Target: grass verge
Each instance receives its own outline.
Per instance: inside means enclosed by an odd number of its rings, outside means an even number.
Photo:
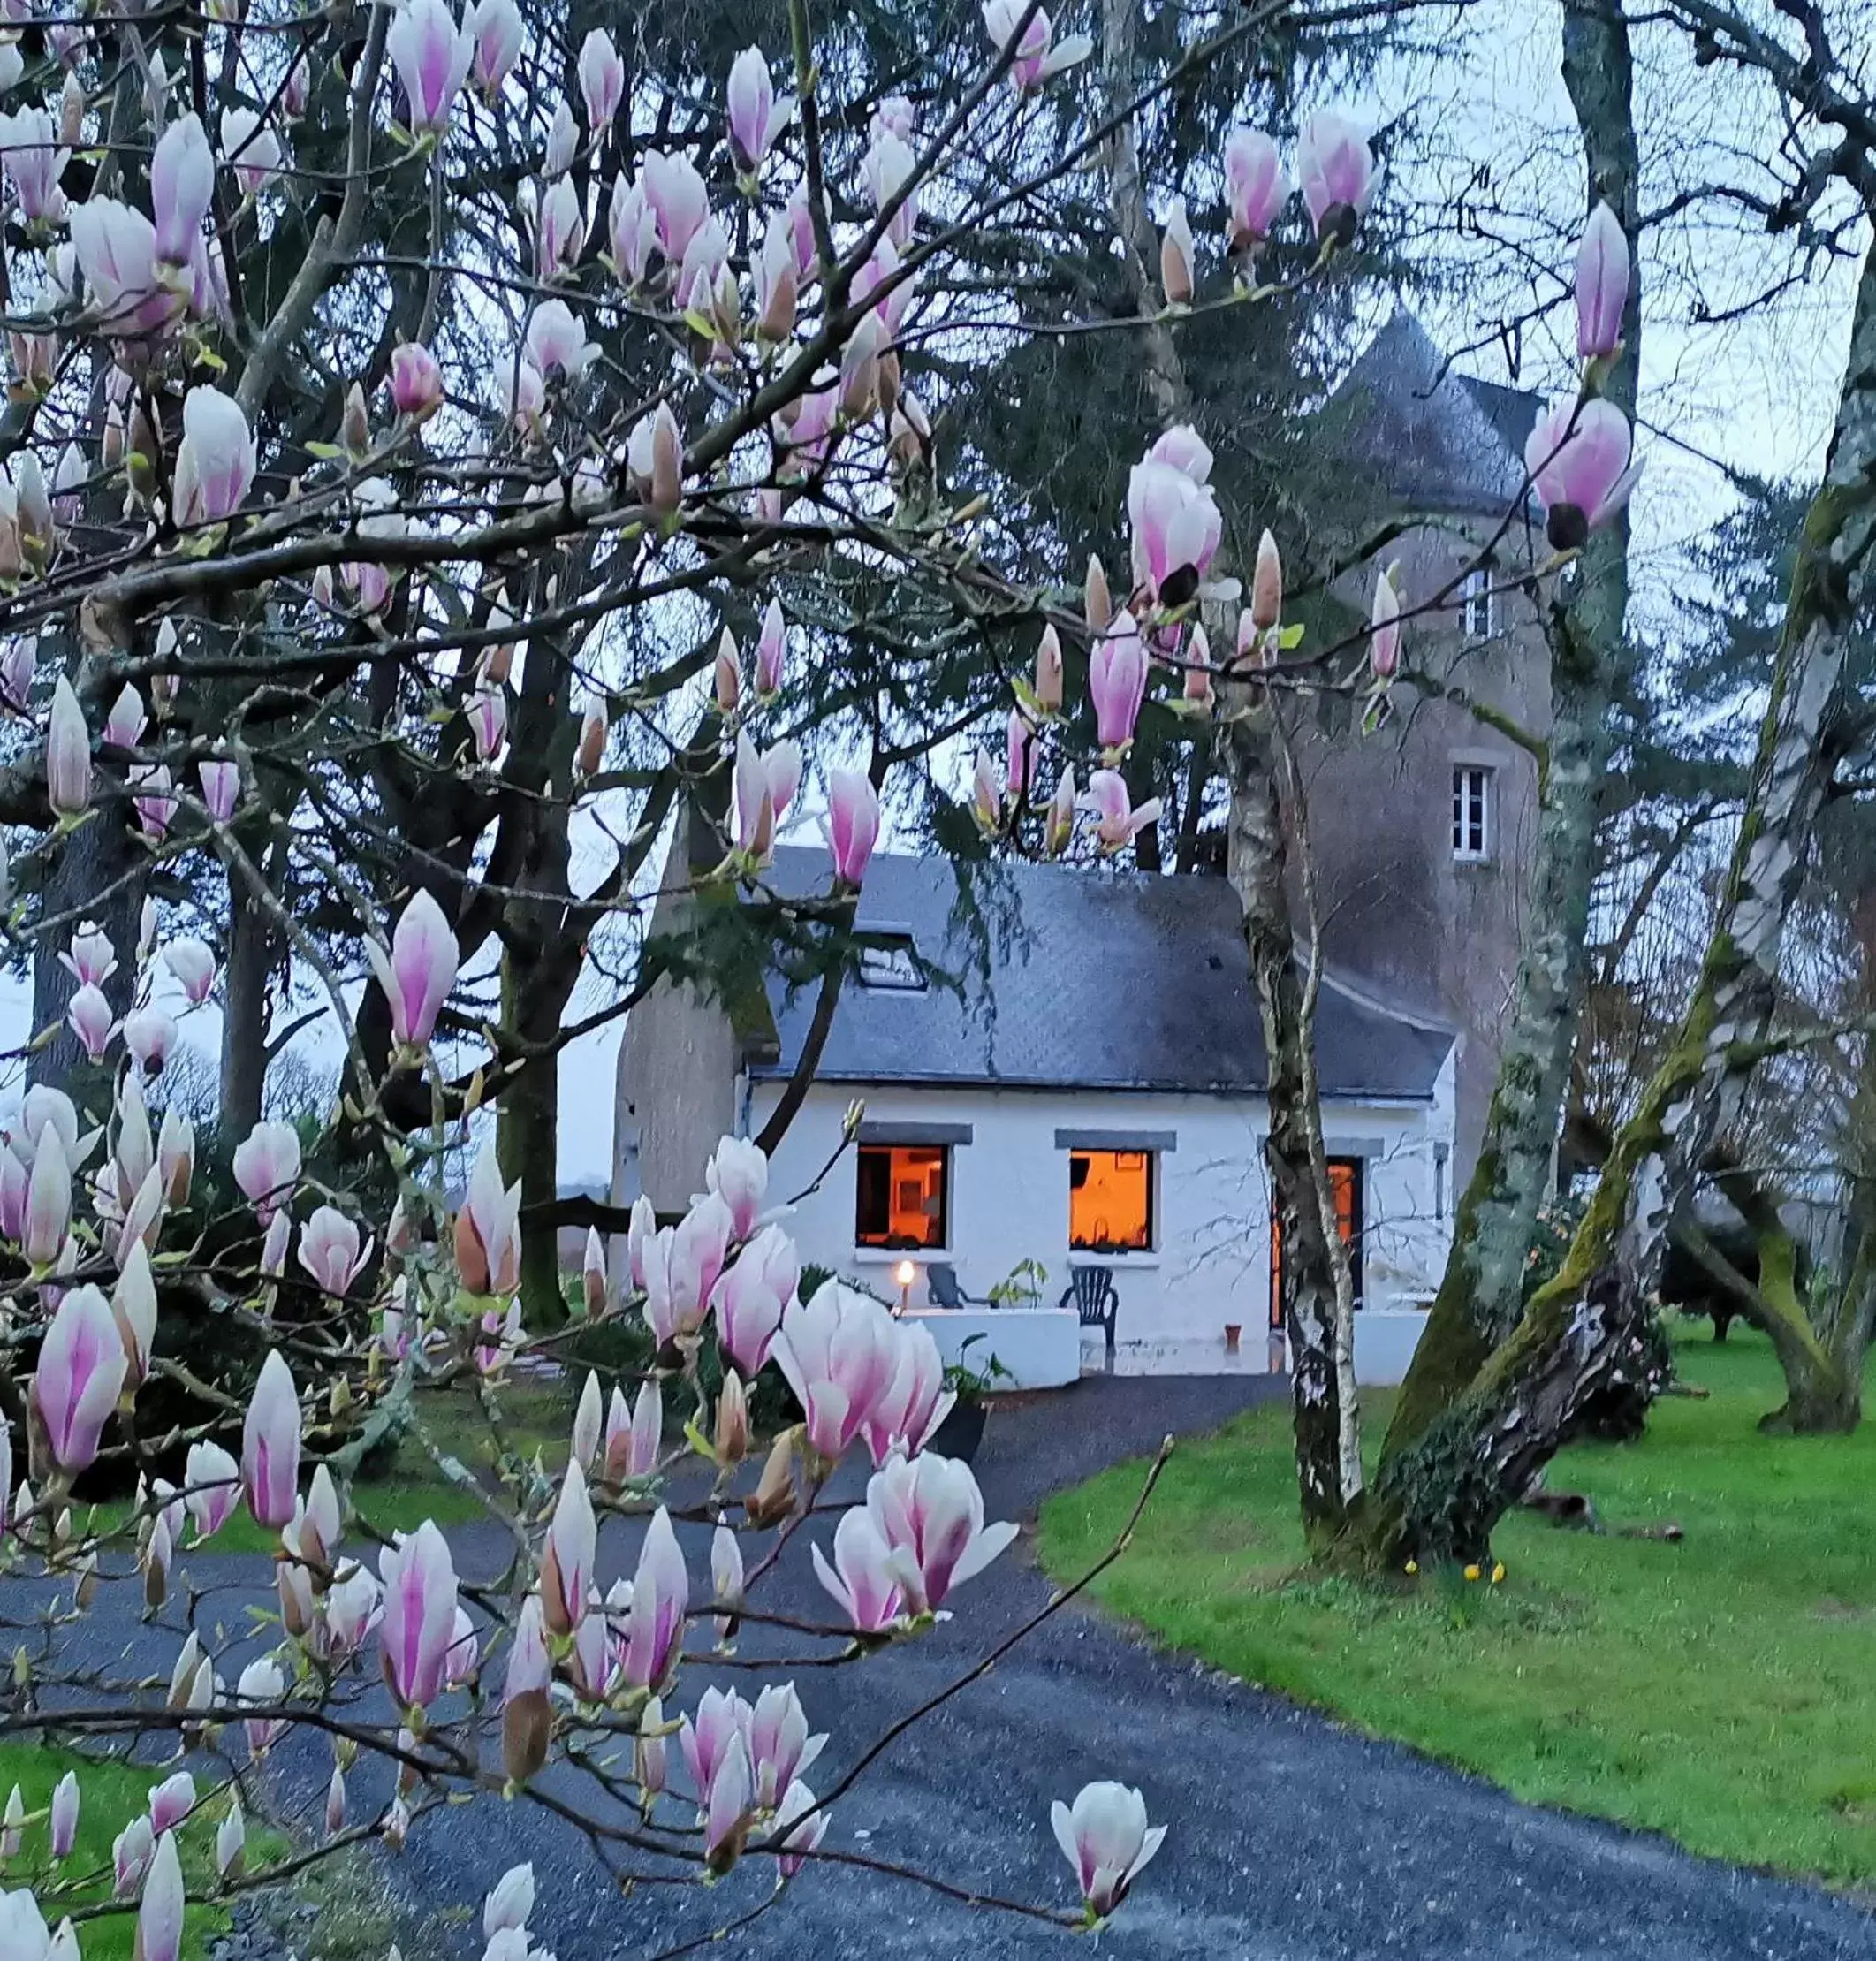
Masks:
[[[1682,1377],[1711,1395],[1662,1401],[1638,1445],[1576,1447],[1557,1458],[1549,1486],[1588,1494],[1606,1528],[1599,1535],[1559,1531],[1527,1514],[1506,1521],[1494,1544],[1508,1571],[1502,1585],[1423,1574],[1393,1594],[1312,1577],[1303,1569],[1287,1407],[1270,1406],[1180,1448],[1133,1546],[1095,1588],[1103,1604],[1211,1663],[1493,1780],[1519,1797],[1663,1831],[1697,1851],[1862,1888],[1876,1882],[1876,1548],[1868,1496],[1876,1480],[1876,1425],[1842,1439],[1761,1436],[1757,1419],[1783,1399],[1778,1367],[1763,1339],[1738,1326],[1720,1347],[1700,1326],[1676,1343]],[[1053,1575],[1079,1572],[1111,1542],[1139,1489],[1140,1466],[1121,1466],[1045,1504],[1040,1554]],[[1626,1534],[1671,1523],[1685,1532],[1678,1545]],[[1376,1395],[1365,1407],[1367,1434],[1379,1438],[1388,1399]]]

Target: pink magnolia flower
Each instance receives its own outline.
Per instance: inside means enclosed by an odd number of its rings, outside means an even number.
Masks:
[[[754,1141],[726,1136],[721,1139],[705,1167],[705,1187],[723,1199],[730,1211],[732,1237],[746,1240],[755,1232],[767,1190],[769,1170],[767,1155]]]
[[[903,250],[914,236],[919,205],[919,187],[914,180],[918,159],[910,144],[888,127],[877,130],[861,163],[862,175],[875,212],[883,213],[890,205],[894,208],[885,235],[896,249]]]
[[[740,1854],[750,1812],[752,1779],[747,1744],[741,1735],[734,1737],[709,1787],[704,1824],[706,1863],[712,1871],[725,1871]]]
[[[85,921],[76,929],[66,948],[58,954],[59,961],[81,985],[101,985],[118,968],[114,946],[108,934],[94,922]]]
[[[153,1830],[159,1838],[183,1822],[195,1808],[197,1793],[194,1775],[186,1769],[174,1774],[148,1792],[148,1805]]]
[[[34,1267],[48,1268],[57,1262],[65,1246],[72,1212],[72,1172],[70,1150],[59,1130],[49,1121],[42,1123],[35,1144],[21,1224],[22,1251]]]
[[[49,1824],[49,1850],[54,1859],[58,1860],[68,1857],[75,1843],[80,1812],[80,1790],[75,1772],[67,1771],[55,1789],[50,1805]]]
[[[45,759],[48,800],[55,815],[65,820],[82,815],[90,803],[92,782],[90,737],[82,710],[69,680],[62,674],[56,684],[48,719]]]
[[[151,155],[150,179],[156,258],[165,265],[180,269],[193,262],[213,195],[214,156],[200,118],[192,111],[168,126]]]
[[[178,801],[173,793],[173,779],[166,764],[144,764],[133,766],[127,773],[127,781],[133,792],[133,802],[143,835],[153,844],[162,841],[174,817]]]
[[[563,1636],[578,1630],[585,1617],[595,1576],[597,1547],[597,1528],[583,1467],[576,1457],[569,1462],[546,1538],[541,1566],[541,1594],[546,1626],[552,1634]]]
[[[254,197],[279,173],[285,156],[277,131],[256,110],[237,105],[223,111],[220,128],[223,155],[233,171],[243,196]]]
[[[520,1200],[520,1182],[505,1189],[492,1142],[479,1154],[454,1224],[454,1245],[460,1278],[467,1290],[476,1295],[507,1295],[518,1285],[520,1250],[519,1214]]]
[[[843,1514],[835,1530],[832,1564],[816,1544],[810,1550],[817,1580],[839,1606],[855,1632],[877,1633],[890,1627],[901,1617],[902,1580],[892,1551],[869,1509],[854,1509]]]
[[[944,1364],[934,1337],[924,1325],[903,1320],[897,1327],[897,1362],[888,1387],[870,1415],[862,1432],[876,1471],[896,1451],[916,1456],[954,1405],[956,1395],[944,1387]]]
[[[646,1319],[660,1344],[695,1334],[703,1323],[710,1296],[722,1272],[733,1233],[733,1218],[728,1205],[712,1191],[698,1199],[676,1228],[661,1229],[645,1252]]]
[[[240,1468],[235,1458],[219,1444],[205,1440],[190,1446],[185,1472],[185,1503],[195,1527],[198,1542],[216,1534],[232,1514],[241,1494]]]
[[[687,156],[647,151],[640,176],[645,199],[653,215],[659,250],[672,262],[680,262],[693,239],[707,222],[710,213],[708,193],[703,179]]]
[[[277,1662],[270,1655],[263,1655],[248,1663],[239,1676],[233,1699],[237,1705],[257,1709],[275,1707],[285,1699],[286,1681]],[[244,1727],[250,1752],[257,1757],[263,1754],[286,1729],[285,1719],[277,1716],[254,1715],[244,1718]]]
[[[406,0],[394,17],[385,40],[385,49],[402,84],[413,133],[441,133],[447,125],[454,99],[462,86],[477,49],[475,39],[460,26],[444,0]]]
[[[1094,47],[1087,34],[1070,35],[1052,49],[1052,24],[1046,11],[1038,7],[1022,35],[1010,72],[1018,90],[1031,90],[1054,75],[1088,58]],[[982,13],[990,37],[1000,54],[1008,48],[1028,11],[1027,0],[984,0]]]
[[[186,938],[169,943],[163,950],[163,961],[181,986],[191,1006],[200,1006],[209,998],[217,972],[214,953],[199,939]]]
[[[777,1863],[782,1879],[792,1878],[822,1842],[828,1826],[829,1813],[819,1807],[814,1791],[799,1780],[788,1786],[776,1813],[775,1823],[778,1831],[786,1828]]]
[[[1146,650],[1131,613],[1123,609],[1095,642],[1090,658],[1089,688],[1097,719],[1097,739],[1105,749],[1120,749],[1131,741],[1145,692],[1148,667]]]
[[[399,919],[388,954],[374,939],[366,940],[366,952],[391,1007],[393,1040],[402,1046],[420,1050],[429,1045],[442,1005],[454,984],[458,971],[459,943],[436,899],[426,890],[419,888]]]
[[[1538,418],[1525,446],[1525,467],[1546,510],[1546,534],[1553,547],[1560,551],[1579,549],[1591,532],[1626,506],[1642,467],[1630,461],[1631,435],[1626,416],[1613,404],[1598,397],[1580,403],[1561,402]]]
[[[579,195],[570,178],[562,177],[555,180],[540,201],[535,220],[535,272],[541,281],[551,283],[572,270],[578,262],[585,238],[584,216]]]
[[[1089,1782],[1076,1796],[1072,1807],[1058,1800],[1052,1807],[1052,1823],[1058,1843],[1074,1868],[1088,1910],[1097,1918],[1107,1915],[1121,1902],[1135,1879],[1160,1849],[1167,1828],[1148,1826],[1145,1804],[1139,1791],[1114,1782]]]
[[[148,726],[148,718],[141,696],[133,685],[126,684],[113,703],[101,733],[103,742],[122,749],[133,749],[139,743]]]
[[[391,349],[390,369],[393,404],[399,414],[420,422],[428,419],[442,406],[445,395],[441,369],[431,351],[421,342],[406,342]]]
[[[663,402],[634,425],[627,440],[627,464],[628,478],[638,493],[645,498],[654,510],[665,514],[676,510],[682,499],[683,446],[681,432],[668,404]]]
[[[1224,155],[1227,201],[1231,221],[1231,245],[1239,251],[1259,243],[1267,237],[1292,189],[1272,139],[1262,132],[1237,125],[1227,137]]]
[[[530,319],[523,339],[528,361],[543,376],[558,370],[571,379],[577,378],[598,354],[599,347],[587,339],[583,321],[559,299],[551,299],[540,304]]]
[[[829,842],[834,876],[840,884],[856,890],[862,885],[877,840],[881,820],[880,801],[868,775],[864,771],[834,769],[828,772],[829,808]]]
[[[108,1000],[100,988],[88,984],[75,990],[67,1005],[66,1020],[92,1062],[103,1058],[118,1026]]]
[[[892,1550],[906,1612],[936,1611],[953,1589],[984,1570],[1014,1539],[1018,1528],[1011,1523],[985,1525],[981,1493],[968,1464],[922,1451],[915,1459],[895,1455],[870,1479],[866,1507],[883,1539]]]
[[[627,1478],[647,1477],[657,1469],[662,1444],[663,1403],[657,1382],[648,1379],[640,1387],[634,1402],[628,1408],[623,1391],[615,1384],[609,1404],[604,1446],[604,1478],[615,1487]]]
[[[399,1704],[405,1708],[427,1707],[443,1691],[450,1648],[454,1640],[459,1604],[457,1579],[448,1544],[433,1521],[425,1520],[414,1534],[399,1533],[379,1559],[384,1600],[380,1634],[385,1677]]]
[[[1324,110],[1305,122],[1299,136],[1297,163],[1303,198],[1319,240],[1333,235],[1339,243],[1348,244],[1371,202],[1379,179],[1370,145],[1356,124],[1338,113]]]
[[[43,107],[29,106],[0,116],[0,149],[24,219],[30,224],[56,224],[65,217],[65,201],[59,182],[72,153],[57,143],[58,127],[50,113]]]
[[[1184,306],[1191,300],[1196,286],[1195,247],[1184,198],[1174,198],[1161,239],[1160,274],[1165,298],[1169,306]]]
[[[649,1523],[635,1570],[626,1629],[626,1653],[622,1667],[626,1681],[633,1686],[661,1691],[680,1649],[688,1603],[687,1572],[666,1509],[660,1505]]]
[[[292,1523],[298,1501],[297,1485],[301,1444],[301,1417],[297,1388],[290,1368],[280,1350],[272,1349],[263,1363],[244,1419],[241,1478],[250,1512],[258,1524],[275,1529]]]
[[[805,1414],[808,1442],[822,1457],[837,1461],[858,1435],[891,1385],[897,1365],[896,1326],[881,1302],[829,1279],[805,1304],[797,1301],[787,1307],[771,1352]]]
[[[779,1228],[771,1225],[749,1242],[719,1281],[712,1296],[721,1345],[744,1373],[753,1378],[766,1360],[787,1306],[794,1299],[799,1281],[799,1263],[794,1246]]]
[[[710,1686],[703,1690],[694,1717],[681,1718],[678,1740],[700,1805],[705,1804],[718,1773],[736,1740],[748,1738],[753,1713],[748,1702],[739,1693]]]
[[[72,247],[89,303],[112,334],[122,337],[161,331],[185,308],[186,297],[164,285],[157,258],[157,235],[152,221],[141,212],[114,199],[95,196],[72,209],[70,218]]]
[[[627,288],[639,285],[646,277],[650,253],[657,241],[657,217],[645,194],[642,179],[631,179],[622,171],[616,177],[608,208],[608,238],[614,275]]]
[[[778,600],[771,599],[763,613],[756,650],[756,682],[758,695],[765,699],[771,698],[779,693],[782,685],[786,644],[786,619]]]
[[[1136,809],[1130,807],[1130,797],[1124,779],[1117,771],[1103,770],[1091,772],[1087,794],[1079,806],[1094,813],[1097,818],[1096,834],[1105,855],[1124,849],[1142,830],[1158,822],[1162,810],[1159,798],[1150,799]]]
[[[766,59],[758,47],[742,49],[733,64],[727,84],[728,125],[733,145],[741,167],[752,173],[759,170],[769,150],[794,116],[795,104],[793,97],[776,98]]]
[[[1209,484],[1183,467],[1151,453],[1130,471],[1128,500],[1134,577],[1151,597],[1168,606],[1184,605],[1193,598],[1216,553],[1221,536],[1222,518]],[[1204,452],[1204,465],[1209,474],[1210,452]]]
[[[1579,358],[1585,360],[1613,353],[1620,343],[1622,318],[1629,281],[1630,257],[1628,239],[1619,218],[1606,201],[1599,201],[1588,220],[1576,255],[1575,285]]]
[[[31,1408],[54,1463],[69,1474],[86,1469],[97,1456],[103,1426],[116,1405],[127,1370],[127,1357],[110,1304],[100,1289],[89,1284],[69,1288],[61,1300],[42,1342],[32,1383]]]
[[[257,448],[245,415],[235,399],[209,386],[197,386],[187,391],[183,409],[184,435],[177,454],[173,483],[175,522],[183,527],[225,521],[239,509],[252,486],[257,466]]]
[[[599,142],[609,130],[623,98],[627,70],[609,35],[596,28],[589,32],[582,43],[576,67],[585,110],[587,126],[595,143]]]
[[[217,823],[225,823],[232,816],[239,793],[239,766],[231,760],[209,760],[198,764],[198,772],[202,787],[204,802],[211,818]]]
[[[125,1828],[113,1843],[114,1897],[121,1902],[135,1896],[154,1857],[155,1842],[147,1814],[140,1814]]]
[[[233,1153],[232,1168],[237,1185],[254,1205],[260,1220],[267,1223],[290,1200],[301,1167],[300,1141],[292,1124],[280,1121],[263,1121],[257,1124]]]
[[[760,1692],[749,1716],[746,1732],[754,1775],[756,1804],[762,1809],[773,1811],[799,1775],[812,1767],[827,1741],[825,1734],[810,1734],[808,1720],[793,1682],[770,1684]]]
[[[1370,666],[1378,680],[1389,680],[1398,670],[1401,627],[1400,622],[1401,603],[1391,570],[1384,570],[1377,580],[1372,605],[1370,645]]]
[[[467,29],[473,42],[472,77],[483,93],[492,98],[513,67],[526,42],[526,27],[515,0],[476,0],[467,18]]]
[[[302,1266],[328,1295],[342,1298],[371,1254],[376,1239],[367,1236],[361,1244],[358,1223],[330,1205],[322,1205],[315,1210],[300,1234],[298,1257]]]
[[[135,1952],[139,1961],[178,1961],[183,1939],[186,1896],[176,1841],[168,1830],[159,1836],[147,1876],[143,1882],[136,1925]]]
[[[1007,718],[1006,734],[1006,793],[1013,808],[1027,796],[1030,787],[1037,749],[1037,734],[1019,709],[1013,708]]]
[[[973,771],[972,812],[978,827],[987,838],[995,837],[1000,829],[1003,794],[994,765],[988,752],[979,748],[975,756]]]
[[[34,648],[28,641],[16,641],[0,653],[0,703],[19,713],[26,712],[36,667]],[[72,521],[62,510],[61,520],[68,522]],[[72,445],[68,445],[66,453],[72,453]],[[81,461],[79,467],[82,473],[84,467]],[[61,470],[65,467],[62,457]]]

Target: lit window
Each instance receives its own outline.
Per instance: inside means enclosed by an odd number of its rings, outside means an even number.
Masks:
[[[858,978],[863,986],[880,990],[923,991],[928,980],[909,937],[862,946],[859,954]]]
[[[1145,1151],[1072,1151],[1069,1159],[1071,1250],[1108,1253],[1150,1250],[1153,1243],[1153,1154]]]
[[[1337,1158],[1328,1159],[1326,1167],[1339,1234],[1348,1251],[1355,1305],[1361,1307],[1363,1288],[1364,1166],[1361,1159]],[[1271,1266],[1270,1275],[1270,1319],[1272,1329],[1280,1331],[1285,1326],[1283,1258],[1281,1221],[1273,1199],[1270,1224]]]
[[[1465,574],[1460,589],[1460,600],[1462,631],[1468,639],[1481,640],[1491,637],[1496,630],[1496,595],[1493,590],[1489,568],[1476,567]]]
[[[1491,795],[1492,771],[1489,766],[1455,764],[1453,770],[1452,840],[1454,859],[1464,862],[1483,862],[1492,855]]]
[[[857,1155],[855,1244],[894,1250],[942,1250],[947,1243],[949,1153],[945,1146],[862,1145]]]

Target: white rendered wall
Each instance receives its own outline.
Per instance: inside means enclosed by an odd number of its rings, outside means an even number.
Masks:
[[[824,1266],[897,1300],[893,1268],[908,1257],[917,1269],[910,1304],[927,1305],[924,1259],[947,1259],[967,1294],[983,1296],[1027,1258],[1047,1269],[1042,1305],[1054,1306],[1068,1281],[1068,1149],[1057,1145],[1056,1132],[1172,1133],[1176,1144],[1156,1157],[1155,1249],[1149,1253],[1073,1256],[1074,1263],[1111,1266],[1120,1301],[1116,1331],[1122,1367],[1179,1373],[1269,1364],[1269,1193],[1262,1152],[1267,1117],[1263,1098],[825,1084],[811,1089],[773,1160],[770,1190],[772,1205],[804,1193],[786,1222],[804,1263]],[[1432,1296],[1450,1237],[1451,1174],[1436,1179],[1435,1146],[1451,1147],[1451,1060],[1432,1107],[1333,1105],[1324,1112],[1330,1154],[1361,1154],[1366,1166],[1364,1301],[1376,1311],[1402,1310]],[[952,1144],[947,1249],[921,1256],[854,1246],[855,1151],[840,1151],[842,1119],[854,1100],[863,1100],[868,1125],[969,1125],[972,1142]],[[755,1083],[741,1098],[745,1135],[759,1130],[779,1092],[775,1084]],[[1392,1328],[1374,1359],[1390,1380],[1401,1335]],[[1228,1322],[1241,1326],[1241,1357],[1226,1361],[1223,1330]],[[1436,1182],[1443,1182],[1444,1217],[1435,1217]],[[1101,1347],[1090,1333],[1087,1354],[1097,1365]],[[805,1190],[839,1154],[816,1190]]]

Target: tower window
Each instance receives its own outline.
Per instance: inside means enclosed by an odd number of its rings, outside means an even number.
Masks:
[[[1485,862],[1492,856],[1492,793],[1493,771],[1485,765],[1464,764],[1453,766],[1452,837],[1454,859],[1460,862]]]

